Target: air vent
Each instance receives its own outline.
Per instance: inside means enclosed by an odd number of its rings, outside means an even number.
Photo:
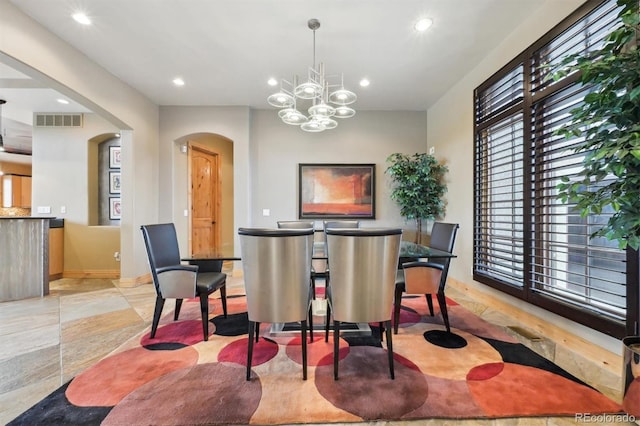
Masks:
[[[58,114],[36,113],[35,127],[83,127],[83,114]]]

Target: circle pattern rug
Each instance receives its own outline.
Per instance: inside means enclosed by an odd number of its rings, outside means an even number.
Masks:
[[[432,317],[423,298],[404,297],[398,335],[392,335],[394,379],[390,378],[388,346],[376,324],[370,324],[371,333],[344,331],[338,341],[338,380],[334,380],[334,333],[330,332],[325,342],[324,328],[319,324],[313,340],[307,342],[307,381],[302,378],[302,341],[296,333],[270,333],[270,324],[261,324],[259,341],[254,346],[250,369],[251,380],[247,381],[248,320],[244,297],[235,297],[231,303],[228,317],[214,316],[211,320],[209,341],[202,341],[199,303],[184,303],[179,322],[174,322],[172,312],[162,318],[155,338],[151,339],[148,331],[83,372],[15,419],[11,424],[192,425],[325,423],[432,419],[487,419],[509,417],[573,416],[577,413],[605,414],[621,412],[621,406],[551,362],[525,347],[499,328],[481,319],[451,300],[447,300],[452,333],[446,333],[438,308]],[[221,312],[220,300],[211,298],[211,312]]]

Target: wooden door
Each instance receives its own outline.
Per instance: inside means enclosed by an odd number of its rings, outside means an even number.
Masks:
[[[219,209],[220,203],[219,161],[218,154],[190,142],[189,147],[191,215],[191,241],[190,248],[192,255],[210,252],[219,246]]]

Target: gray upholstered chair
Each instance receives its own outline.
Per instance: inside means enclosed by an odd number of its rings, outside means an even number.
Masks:
[[[331,228],[348,229],[356,228],[360,228],[360,221],[356,220],[324,220],[323,223],[325,251],[328,255],[327,232],[326,234],[327,229]],[[323,264],[324,268],[317,268],[316,272],[312,276],[314,283],[315,288],[315,279],[320,278],[325,278],[325,288],[328,289],[330,282],[330,269],[328,260]]]
[[[390,377],[394,380],[393,354],[391,324],[392,307],[396,274],[398,262],[402,230],[394,228],[369,228],[361,229],[327,228],[328,257],[331,268],[331,284],[328,294],[327,326],[325,336],[325,341],[328,336],[329,315],[333,317],[334,335],[334,379],[338,380],[338,361],[340,326],[341,322],[354,323],[378,322],[386,333]]]
[[[208,340],[209,309],[208,296],[215,291],[220,289],[224,315],[227,316],[226,293],[226,274],[219,272],[208,272],[198,273],[198,266],[182,264],[174,224],[170,223],[165,224],[143,225],[141,229],[144,239],[153,281],[156,291],[156,300],[150,337],[155,338],[158,324],[166,298],[176,298],[174,321],[178,320],[183,299],[188,298],[198,297],[200,301],[200,307],[203,327],[204,341]]]
[[[281,229],[305,229],[314,228],[314,221],[296,220],[289,220],[287,221],[277,221],[277,227]]]
[[[303,379],[307,379],[307,344],[306,331],[311,315],[311,293],[309,283],[313,245],[313,229],[274,229],[240,228],[238,232],[240,240],[249,325],[248,332],[248,349],[246,379],[250,379],[254,336],[257,342],[259,337],[258,332],[261,323],[283,323],[300,322],[301,328],[303,368]],[[311,328],[311,340],[314,332]]]
[[[446,304],[445,289],[448,273],[451,258],[434,258],[427,261],[417,261],[404,263],[396,281],[396,287],[394,299],[394,333],[397,334],[399,325],[401,304],[403,293],[412,294],[424,294],[431,316],[434,316],[432,294],[436,294],[443,319],[447,332],[451,332]],[[452,253],[459,224],[435,222],[432,229],[429,247]]]
[[[314,221],[296,220],[289,220],[287,221],[277,221],[277,227],[280,229],[314,229]],[[313,266],[313,261],[312,263],[310,277],[310,287],[311,285],[313,299],[317,298],[316,297],[316,291],[315,282],[316,272]]]

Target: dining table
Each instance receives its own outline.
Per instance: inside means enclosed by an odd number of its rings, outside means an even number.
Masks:
[[[241,256],[235,254],[233,245],[224,245],[207,251],[203,251],[182,259],[192,265],[198,265],[201,272],[221,272],[224,261],[241,261]],[[456,258],[455,254],[413,242],[402,240],[400,245],[399,258],[399,267],[404,263],[418,259],[451,258]],[[312,260],[327,260],[325,245],[324,241],[314,241]]]
[[[217,248],[197,253],[182,259],[192,265],[197,265],[200,272],[221,272],[224,261],[242,261],[241,256],[235,254],[234,247],[230,245],[224,245]],[[419,259],[456,258],[455,254],[413,242],[402,240],[400,245],[398,266],[399,270],[403,263],[414,261]],[[300,333],[300,324],[283,324],[279,323],[271,325],[270,334],[274,336],[279,336]],[[370,334],[371,330],[368,324],[359,324],[345,325],[342,332],[352,334],[363,335]],[[327,260],[325,241],[314,241],[312,260]],[[322,308],[322,302],[327,303],[323,298],[318,301],[314,300],[313,306],[314,310],[314,316],[322,317],[323,313],[326,314],[326,306]],[[321,323],[314,323],[314,329],[323,330],[325,321]]]

